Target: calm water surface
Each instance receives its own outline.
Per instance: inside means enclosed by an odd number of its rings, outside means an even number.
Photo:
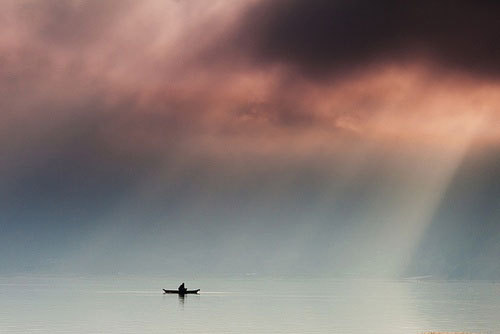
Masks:
[[[203,293],[180,298],[175,295],[163,295],[160,288],[175,288],[181,283],[181,279],[124,277],[104,278],[20,277],[0,277],[0,333],[344,333],[420,333],[428,331],[456,331],[478,333],[500,333],[500,283],[487,282],[380,281],[372,280],[290,279],[241,278],[237,279],[200,279],[186,280],[187,288],[201,288]]]

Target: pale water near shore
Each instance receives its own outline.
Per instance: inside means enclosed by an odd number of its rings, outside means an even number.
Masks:
[[[0,277],[0,333],[343,333],[420,333],[428,331],[455,331],[479,333],[500,333],[500,283],[480,282],[391,281],[369,280],[297,279],[267,279],[253,277],[185,280],[187,288],[201,288],[202,294],[185,296],[184,300],[175,295],[162,295],[161,288],[176,288],[181,280],[170,278],[141,278],[135,277],[93,278],[30,277]]]

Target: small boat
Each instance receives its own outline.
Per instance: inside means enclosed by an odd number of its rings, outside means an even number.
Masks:
[[[199,294],[197,293],[201,290],[200,289],[192,290],[186,290],[185,292],[181,292],[178,290],[169,290],[163,289],[165,295],[166,294],[177,294],[181,295],[188,294]]]

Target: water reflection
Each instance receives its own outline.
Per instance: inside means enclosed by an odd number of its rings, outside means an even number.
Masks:
[[[432,325],[432,330],[445,332],[462,332],[465,328],[469,332],[496,333],[500,332],[498,317],[500,310],[500,296],[497,289],[499,285],[498,283],[476,281],[450,282],[437,282],[429,281],[416,284],[410,284],[410,298],[415,308],[423,319],[427,319]]]
[[[189,294],[182,295],[178,294],[180,295],[177,295],[178,303],[180,307],[184,308],[186,302],[189,298],[192,302],[194,298],[195,299],[199,300],[200,296],[196,294],[197,295],[187,295]],[[173,297],[172,295],[171,297]]]
[[[457,283],[443,282],[391,281],[312,279],[206,279],[195,282],[206,291],[202,295],[163,295],[155,288],[166,283],[161,279],[152,278],[136,279],[71,279],[51,278],[23,282],[20,278],[0,280],[0,332],[5,333],[131,333],[195,332],[212,333],[232,332],[239,333],[306,333],[379,334],[422,333],[431,331],[500,333],[500,324],[497,319],[500,312],[500,288],[498,284],[470,282]]]

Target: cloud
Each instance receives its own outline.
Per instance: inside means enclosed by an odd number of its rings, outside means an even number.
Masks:
[[[53,47],[60,45],[70,46],[76,48],[80,48],[84,45],[98,41],[106,34],[108,30],[113,28],[119,18],[128,13],[133,7],[133,2],[128,0],[110,0],[105,2],[94,0],[76,0],[64,2],[49,0],[42,3],[34,1],[19,1],[10,6],[15,7],[20,19],[24,20],[28,23],[32,32],[38,36],[43,43],[47,43]]]
[[[393,1],[389,0],[377,1],[280,0],[259,2],[246,12],[240,33],[247,45],[247,50],[254,55],[259,63],[273,62],[284,63],[295,66],[305,75],[317,77],[327,77],[334,73],[342,73],[362,69],[375,63],[383,63],[428,58],[450,68],[467,71],[480,76],[497,76],[500,72],[500,66],[497,60],[500,53],[500,38],[496,32],[500,29],[500,23],[496,14],[500,9],[500,4],[494,1]]]
[[[490,18],[495,3],[425,2],[418,5],[387,1],[377,2],[314,1],[313,5],[305,1],[177,1],[157,2],[100,1],[38,2],[25,0],[7,2],[3,15],[5,32],[0,35],[0,48],[3,52],[1,128],[5,143],[26,142],[28,136],[43,136],[64,124],[90,118],[99,124],[99,139],[108,145],[138,149],[136,143],[143,142],[142,150],[162,152],[162,146],[191,142],[207,148],[206,143],[219,143],[229,140],[248,148],[259,138],[274,138],[267,144],[258,143],[255,150],[274,145],[278,149],[293,136],[303,147],[324,137],[339,138],[346,136],[373,138],[388,133],[416,138],[426,132],[451,134],[445,123],[449,116],[466,121],[478,113],[496,114],[496,82],[447,71],[443,67],[413,59],[413,51],[424,52],[449,64],[469,64],[470,71],[492,62],[492,74],[497,63],[483,48],[499,45],[485,40],[496,36],[486,26],[496,24]],[[473,38],[479,47],[463,47],[468,52],[451,52],[459,43],[469,43]],[[317,81],[318,75],[324,78],[340,78],[334,82]],[[16,135],[18,126],[23,126],[25,136]],[[424,100],[433,101],[434,106],[425,105]],[[466,13],[471,24],[465,26]],[[492,125],[499,120],[494,115]]]

